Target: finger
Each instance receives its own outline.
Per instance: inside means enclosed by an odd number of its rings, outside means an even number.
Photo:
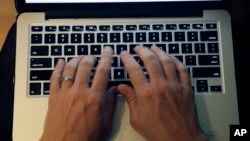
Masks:
[[[148,84],[148,81],[144,74],[142,69],[140,65],[137,63],[132,55],[124,51],[122,51],[120,55],[125,68],[127,71],[129,75],[130,80],[135,89],[141,90],[145,84]]]
[[[56,66],[55,67],[54,71],[52,73],[50,80],[50,95],[53,95],[54,94],[60,89],[61,85],[61,79],[60,81],[63,71],[63,69],[65,65],[65,61],[63,59],[59,59]]]
[[[189,73],[187,67],[176,58],[175,57],[171,57],[175,65],[179,76],[180,82],[186,86],[190,87],[191,85],[191,81],[189,75]]]
[[[128,104],[130,110],[130,114],[131,118],[134,118],[135,115],[137,110],[137,102],[135,90],[131,87],[125,84],[121,84],[119,85],[118,85],[117,89],[118,93],[121,93],[125,98]]]
[[[160,61],[162,67],[165,75],[167,79],[171,81],[175,81],[178,80],[176,73],[176,70],[175,65],[172,59],[167,55],[165,55],[167,54],[160,49],[160,48],[154,46],[152,47],[151,48],[151,49],[157,56]]]
[[[89,87],[89,82],[90,78],[91,74],[90,76],[93,67],[95,63],[95,57],[93,56],[84,56],[86,57],[82,58],[79,64],[77,71],[75,80],[74,85],[75,83],[76,87],[79,87],[85,89]]]
[[[157,57],[154,53],[147,48],[137,46],[135,49],[135,51],[139,56],[144,63],[149,75],[150,79],[150,82],[151,80],[154,84],[154,82],[158,82],[160,78],[161,79],[164,78],[164,74],[163,74],[161,66]]]
[[[112,126],[113,117],[116,103],[115,101],[116,101],[117,88],[118,87],[114,86],[109,89],[108,90],[105,96],[106,97],[105,100],[105,108],[104,113],[105,117],[105,121],[107,125],[106,126],[106,134],[111,130]]]
[[[76,72],[78,67],[78,65],[81,59],[80,57],[76,57],[78,58],[74,58],[70,60],[68,64],[66,64],[66,66],[64,68],[63,75],[61,76],[68,76],[73,78],[74,80]],[[67,89],[71,87],[72,86],[74,82],[71,80],[62,80],[62,87],[63,89]]]
[[[91,88],[92,90],[93,88],[96,92],[100,92],[100,94],[103,94],[106,89],[108,80],[110,74],[110,70],[112,61],[113,52],[112,48],[108,47],[105,47],[102,53],[100,62],[97,67],[93,81]]]

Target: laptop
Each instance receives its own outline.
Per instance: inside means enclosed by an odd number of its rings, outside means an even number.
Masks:
[[[114,58],[109,80],[109,86],[116,85],[123,83],[129,84],[130,82],[127,74],[119,57],[120,51],[126,50],[135,56],[135,59],[144,67],[139,57],[133,52],[133,48],[137,45],[143,45],[149,47],[153,45],[157,46],[167,53],[176,57],[188,67],[192,82],[192,86],[195,93],[195,100],[197,107],[199,120],[204,131],[209,137],[211,141],[229,141],[229,128],[231,124],[239,124],[234,62],[230,14],[225,10],[226,0],[16,0],[16,7],[19,14],[17,21],[17,34],[16,57],[14,111],[13,124],[13,141],[34,141],[39,139],[42,134],[45,116],[47,109],[50,83],[49,78],[58,59],[62,58],[68,61],[75,56],[93,54],[99,59],[102,51],[105,46],[111,46],[114,51]],[[115,111],[113,128],[106,140],[111,141],[142,141],[146,140],[142,137],[130,126],[128,105],[122,96],[118,94],[117,99],[117,106]],[[146,68],[144,69],[145,76],[147,74]]]

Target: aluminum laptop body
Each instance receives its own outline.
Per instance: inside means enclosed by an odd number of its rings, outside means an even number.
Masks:
[[[163,25],[165,30],[165,24],[175,25],[175,22],[179,26],[188,24],[192,27],[194,26],[198,28],[200,24],[207,28],[215,23],[218,35],[216,35],[218,48],[216,57],[211,59],[216,59],[216,61],[210,60],[209,63],[215,63],[219,66],[219,73],[209,72],[217,78],[210,77],[207,82],[216,84],[215,87],[209,86],[214,91],[201,92],[207,88],[202,86],[198,88],[194,87],[195,90],[200,89],[195,94],[199,120],[204,131],[212,141],[229,141],[229,128],[231,124],[239,124],[238,110],[234,63],[230,15],[227,11],[223,9],[225,1],[215,0],[138,0],[101,0],[103,1],[94,0],[90,1],[84,0],[16,0],[16,5],[19,15],[17,22],[16,64],[15,79],[15,89],[13,127],[13,141],[34,141],[39,140],[43,130],[44,121],[48,103],[48,96],[46,90],[43,94],[34,96],[30,91],[30,84],[31,80],[36,78],[31,77],[31,70],[39,71],[39,65],[32,65],[32,61],[38,57],[30,57],[37,54],[31,48],[31,42],[36,43],[29,35],[37,35],[34,30],[40,30],[37,25],[41,24],[45,27],[53,24],[68,25],[73,28],[76,25],[90,25],[94,24],[98,26],[105,25],[119,25],[123,24],[132,25],[150,24],[159,23]],[[125,100],[118,100],[115,112],[112,131],[106,140],[111,141],[144,141],[145,139],[138,134],[130,125],[129,118],[129,109]],[[192,83],[203,83],[203,79],[196,78]],[[42,83],[44,89],[47,82],[48,81]],[[191,43],[194,45],[193,50],[196,50],[195,43]],[[176,40],[172,44],[179,44]],[[205,46],[215,45],[209,43]],[[41,33],[42,37],[47,33]],[[40,44],[45,45],[44,40]],[[213,36],[208,39],[214,40]],[[47,71],[41,71],[42,74]],[[35,27],[33,32],[32,26]],[[54,63],[50,69],[52,70]],[[221,87],[217,87],[217,83]],[[207,75],[206,73],[201,75]]]

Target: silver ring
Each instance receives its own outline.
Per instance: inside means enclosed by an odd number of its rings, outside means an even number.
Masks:
[[[62,76],[61,81],[65,81],[63,80],[69,81],[67,80],[71,81],[74,81],[74,78],[70,76]]]

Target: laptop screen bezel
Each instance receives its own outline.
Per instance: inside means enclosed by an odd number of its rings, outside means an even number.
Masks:
[[[226,1],[228,1],[229,0],[215,1],[204,1],[184,2],[149,2],[143,3],[139,2],[125,3],[127,2],[115,3],[67,3],[65,4],[61,3],[57,4],[53,3],[43,3],[39,4],[35,3],[26,3],[25,0],[15,0],[16,8],[16,9],[18,13],[29,12],[39,12],[61,10],[105,10],[120,9],[127,10],[125,9],[131,10],[140,8],[141,9],[152,9],[150,10],[157,9],[166,9],[166,7],[171,7],[172,9],[189,8],[194,8],[198,5],[200,9],[225,9]]]

